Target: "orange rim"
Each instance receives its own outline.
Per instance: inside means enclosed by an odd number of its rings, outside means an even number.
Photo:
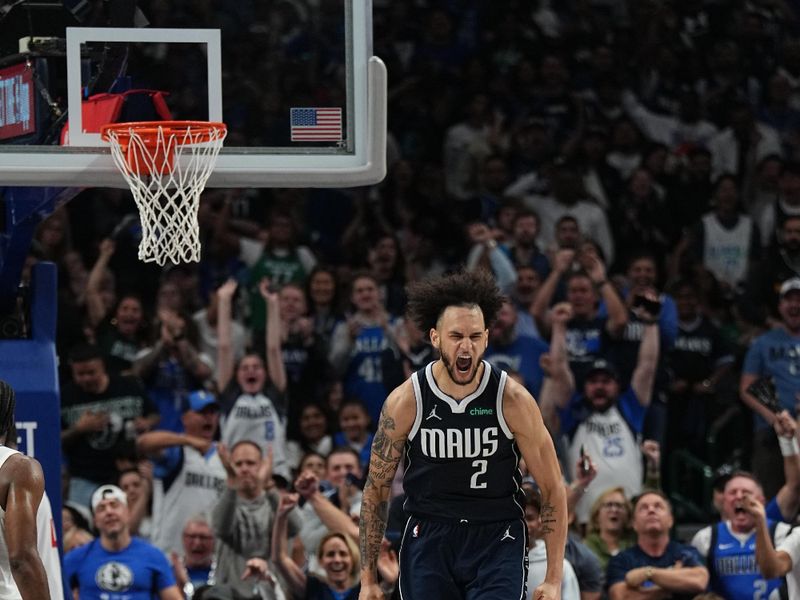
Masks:
[[[204,121],[144,121],[140,122],[131,122],[107,124],[102,126],[100,131],[103,141],[110,141],[110,133],[114,132],[122,145],[126,145],[131,136],[131,130],[140,137],[146,146],[155,146],[160,130],[165,136],[177,135],[176,139],[182,141],[181,135],[191,128],[193,137],[192,143],[202,143],[217,139],[220,133],[224,133],[227,128],[225,123]]]

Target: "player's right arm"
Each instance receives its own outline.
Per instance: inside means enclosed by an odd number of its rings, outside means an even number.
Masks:
[[[50,596],[46,573],[37,550],[37,537],[36,514],[44,492],[44,478],[41,467],[36,460],[21,455],[12,457],[5,463],[1,479],[8,489],[5,506],[5,539],[12,575],[23,600],[49,600]]]
[[[360,600],[383,600],[384,595],[378,584],[377,573],[377,565],[388,516],[389,497],[391,485],[403,453],[406,441],[416,417],[416,403],[411,380],[407,380],[389,395],[382,409],[377,430],[372,445],[369,468],[363,493],[360,520],[360,547],[362,564]]]

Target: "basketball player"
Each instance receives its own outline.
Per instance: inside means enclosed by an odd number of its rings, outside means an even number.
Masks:
[[[50,595],[46,574],[37,549],[37,537],[36,516],[44,491],[44,480],[41,467],[37,461],[7,447],[6,438],[14,429],[15,396],[12,388],[5,382],[0,380],[0,534],[0,600],[50,600]]]
[[[390,487],[401,457],[405,455],[405,511],[411,515],[403,535],[400,558],[400,593],[404,600],[438,598],[476,600],[525,598],[527,537],[519,461],[523,457],[542,492],[542,523],[548,561],[545,579],[532,594],[535,600],[559,599],[567,524],[566,498],[555,450],[533,397],[519,384],[481,359],[488,344],[488,328],[503,300],[492,277],[482,272],[464,272],[415,284],[409,290],[409,312],[422,330],[430,332],[431,343],[442,357],[418,372],[389,395],[382,410],[371,453],[369,472],[363,494],[360,527],[362,566],[361,600],[383,599],[377,576],[377,564],[387,518]]]

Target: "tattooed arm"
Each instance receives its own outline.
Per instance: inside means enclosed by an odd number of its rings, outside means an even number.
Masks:
[[[545,543],[547,556],[547,568],[544,581],[534,592],[532,598],[536,600],[555,600],[560,598],[560,586],[567,532],[567,509],[565,488],[551,437],[544,425],[540,412],[533,398],[524,387],[509,378],[504,391],[503,406],[504,418],[512,432],[527,466],[540,488],[542,495],[541,519],[542,525],[541,533]]]
[[[362,585],[360,600],[383,600],[384,596],[378,584],[377,573],[377,565],[388,515],[388,504],[391,485],[397,468],[404,451],[404,447],[416,415],[416,404],[411,381],[409,379],[390,394],[383,407],[372,446],[369,468],[363,493],[360,520],[361,581]]]

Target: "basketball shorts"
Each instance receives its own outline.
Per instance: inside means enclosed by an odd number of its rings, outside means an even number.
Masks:
[[[443,522],[417,519],[413,517],[408,520],[403,534],[399,557],[400,569],[399,588],[401,600],[498,600],[525,600],[528,563],[527,546],[527,529],[523,519],[502,522],[475,524],[467,522]]]

